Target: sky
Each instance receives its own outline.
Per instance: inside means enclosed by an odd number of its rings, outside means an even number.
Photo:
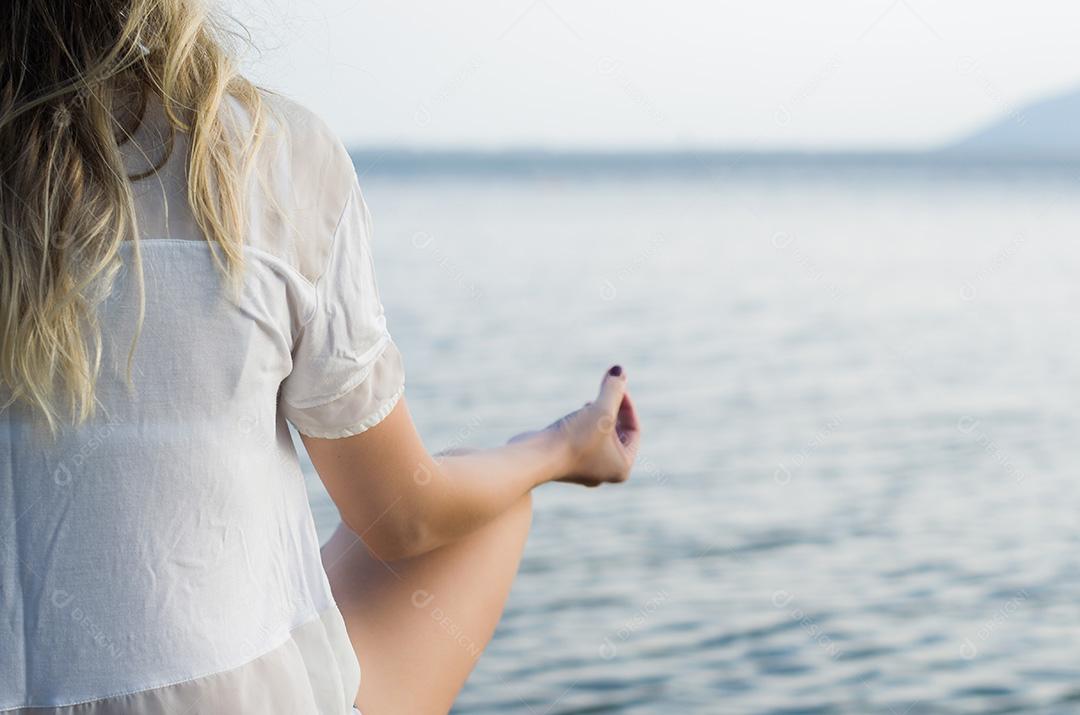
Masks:
[[[1080,3],[1063,0],[718,0],[468,0],[450,3],[413,0],[220,0],[225,10],[247,26],[256,50],[244,54],[244,70],[259,83],[293,97],[317,112],[353,147],[602,149],[893,150],[932,148],[951,141],[1038,98],[1080,87]]]

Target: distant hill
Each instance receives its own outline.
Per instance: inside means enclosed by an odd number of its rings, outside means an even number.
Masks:
[[[791,175],[844,170],[899,170],[939,174],[950,167],[960,172],[978,166],[1034,166],[1072,171],[1073,162],[1080,162],[1080,90],[1023,105],[972,134],[933,151],[740,151],[736,149],[618,150],[564,150],[536,148],[476,149],[447,149],[395,147],[357,147],[351,153],[360,175],[443,175],[544,176],[662,175],[711,176],[787,173]]]
[[[950,155],[969,156],[973,158],[1028,159],[1040,160],[1053,159],[1080,159],[1080,90],[1041,100],[1013,110],[1003,117],[971,135],[944,148],[943,152]]]

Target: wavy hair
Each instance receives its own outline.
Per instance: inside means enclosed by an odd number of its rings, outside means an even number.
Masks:
[[[121,265],[120,247],[131,240],[140,305],[138,323],[128,357],[128,379],[142,320],[144,294],[132,182],[158,171],[169,153],[142,176],[127,176],[120,148],[142,123],[150,97],[160,99],[168,124],[167,152],[172,153],[176,131],[189,135],[187,163],[187,201],[220,269],[235,283],[242,269],[245,191],[264,122],[261,91],[240,75],[230,43],[239,36],[228,32],[203,0],[3,0],[0,4],[0,238],[0,389],[0,410],[20,401],[42,412],[53,432],[61,422],[81,423],[95,412],[94,391],[102,360],[102,336],[96,314]],[[236,98],[252,119],[242,136],[232,129],[223,111],[226,98]]]

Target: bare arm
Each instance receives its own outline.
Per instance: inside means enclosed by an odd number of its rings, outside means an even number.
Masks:
[[[504,447],[432,457],[422,444],[404,398],[382,422],[361,434],[336,440],[301,436],[313,463],[346,523],[380,559],[391,560],[416,556],[463,537],[497,517],[534,487],[552,480],[573,481],[591,486],[627,479],[641,435],[623,373],[605,375],[598,399],[542,430],[517,437]]]

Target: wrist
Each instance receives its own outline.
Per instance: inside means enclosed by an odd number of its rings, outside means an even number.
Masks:
[[[537,484],[557,480],[570,475],[573,471],[573,457],[570,442],[563,430],[555,428],[548,428],[537,432],[531,435],[527,441],[542,455],[542,461],[545,466],[542,477]]]

